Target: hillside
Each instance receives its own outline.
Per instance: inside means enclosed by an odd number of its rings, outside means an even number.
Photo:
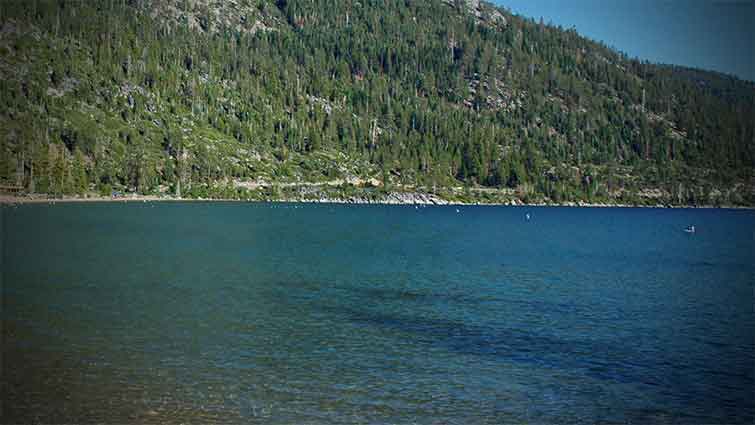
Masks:
[[[643,204],[755,205],[755,84],[713,72],[639,62],[568,30],[544,25],[476,0],[386,1],[260,0],[105,0],[94,2],[68,0],[0,1],[0,186],[20,186],[25,192],[64,195],[118,192],[241,199],[396,198],[401,192],[431,194],[435,198],[471,202],[561,202],[574,201]]]

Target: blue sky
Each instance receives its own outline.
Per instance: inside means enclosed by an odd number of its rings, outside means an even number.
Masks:
[[[491,0],[496,4],[506,7],[516,14],[559,25],[565,28],[575,27],[579,33],[604,43],[626,53],[630,56],[653,62],[676,64],[718,71],[755,81],[755,0]]]

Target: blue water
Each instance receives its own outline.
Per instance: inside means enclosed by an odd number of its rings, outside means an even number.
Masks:
[[[705,210],[458,207],[364,206],[220,203],[84,204],[30,205],[3,208],[3,422],[221,423],[752,423],[755,419],[755,215],[752,211]],[[690,223],[698,229],[694,236],[681,231]]]

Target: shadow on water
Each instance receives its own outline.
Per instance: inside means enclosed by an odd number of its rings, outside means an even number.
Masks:
[[[728,399],[714,389],[723,383],[740,388],[752,387],[753,377],[740,371],[733,364],[730,372],[723,373],[719,370],[709,370],[704,366],[654,350],[648,350],[636,341],[611,341],[580,339],[565,339],[521,329],[471,324],[445,319],[382,313],[345,307],[331,309],[331,314],[339,315],[352,323],[398,332],[398,337],[411,338],[413,342],[447,350],[463,355],[484,357],[499,364],[514,363],[544,369],[563,371],[599,381],[637,386],[664,394],[697,400],[698,404],[713,407],[727,406],[735,412],[753,401]]]
[[[380,303],[405,302],[429,304],[440,302],[444,302],[461,303],[466,304],[484,302],[491,297],[469,295],[456,292],[440,292],[428,290],[409,288],[371,287],[356,287],[352,285],[346,285],[341,289],[347,292],[352,296],[358,297]]]
[[[619,349],[611,344],[582,340],[568,340],[536,334],[525,330],[466,324],[461,322],[437,318],[432,319],[372,312],[343,307],[337,312],[347,317],[350,321],[393,330],[410,335],[417,342],[441,346],[453,351],[475,356],[493,356],[501,360],[530,363],[536,363],[542,367],[565,368],[585,368],[590,373],[592,362],[601,363],[601,359],[609,362],[611,358],[628,357],[638,357],[632,353],[630,348]],[[601,373],[594,373],[595,378],[629,381],[633,378],[631,371],[615,370],[613,376],[606,376]]]
[[[481,311],[489,301],[496,309],[505,304],[520,310],[547,312],[557,317],[577,319],[577,322],[592,322],[599,326],[596,321],[614,321],[616,317],[635,318],[642,316],[643,311],[620,305],[610,305],[610,317],[601,317],[594,305],[569,301],[549,302],[530,297],[510,299],[503,294],[476,295],[457,292],[440,292],[421,287],[406,288],[332,283],[293,279],[265,286],[278,288],[270,293],[271,299],[279,299],[296,309],[313,309],[337,322],[346,322],[389,331],[394,336],[411,339],[412,343],[423,344],[463,355],[484,357],[495,362],[529,365],[542,369],[566,371],[603,382],[640,385],[699,400],[700,404],[713,403],[729,403],[733,401],[713,392],[715,387],[725,384],[745,389],[753,383],[752,373],[743,373],[742,365],[731,365],[730,369],[722,371],[717,365],[701,364],[683,353],[666,352],[656,336],[651,335],[649,341],[615,334],[608,337],[583,337],[562,338],[549,333],[541,327],[513,327],[499,321],[467,322],[433,314],[435,307],[448,305],[468,311]],[[397,311],[415,311],[414,315],[393,312],[398,303],[402,306]],[[356,300],[369,300],[369,304],[359,308]],[[717,349],[729,349],[721,344]]]

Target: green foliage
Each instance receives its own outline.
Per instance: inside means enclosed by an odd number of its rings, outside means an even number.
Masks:
[[[464,185],[470,189],[464,197],[475,197],[473,188],[510,189],[528,199],[641,201],[637,193],[646,187],[661,190],[665,201],[679,203],[752,202],[752,191],[731,194],[723,189],[750,184],[755,163],[755,84],[721,74],[640,62],[568,31],[500,12],[507,23],[473,16],[461,2],[388,0],[384,2],[305,0],[243,2],[243,25],[227,27],[216,18],[237,11],[223,2],[180,2],[103,0],[98,2],[8,0],[0,3],[2,30],[0,49],[0,181],[20,181],[31,191],[61,195],[118,189],[156,194],[161,185],[194,197],[251,198],[284,194],[278,185],[265,194],[236,188],[232,181],[322,182],[358,176],[383,181],[382,191],[414,186],[455,188]],[[491,4],[481,3],[484,18],[495,11]],[[190,14],[199,27],[188,25]]]

